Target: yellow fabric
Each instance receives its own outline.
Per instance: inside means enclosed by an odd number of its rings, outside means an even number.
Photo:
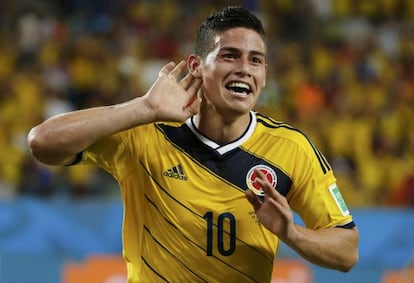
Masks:
[[[252,207],[245,197],[244,189],[215,173],[195,157],[197,150],[203,150],[203,146],[199,146],[190,154],[172,142],[161,128],[168,125],[173,132],[188,126],[174,123],[162,123],[158,125],[150,124],[125,131],[109,137],[96,144],[84,153],[83,163],[97,164],[112,174],[120,183],[124,206],[123,239],[123,253],[127,264],[129,283],[142,282],[159,282],[163,280],[170,282],[220,282],[224,279],[229,282],[270,282],[274,257],[278,247],[278,239],[258,222]],[[342,213],[328,188],[335,183],[335,179],[325,159],[300,132],[255,113],[254,120],[258,122],[252,135],[237,148],[219,157],[215,153],[209,162],[219,162],[216,158],[223,160],[240,151],[248,157],[260,159],[280,169],[280,174],[293,182],[287,197],[293,209],[301,215],[306,225],[312,228],[329,227],[346,224],[352,221],[352,216]],[[237,162],[231,166],[236,168],[241,164]],[[247,176],[239,176],[243,181]],[[173,170],[180,172],[172,175]]]

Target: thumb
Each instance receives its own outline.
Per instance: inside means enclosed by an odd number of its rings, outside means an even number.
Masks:
[[[246,197],[253,207],[255,211],[259,210],[262,204],[260,200],[259,200],[254,192],[250,190],[246,190],[245,194],[246,196]]]
[[[194,96],[188,104],[184,108],[184,110],[188,112],[190,116],[197,114],[199,112],[201,101],[202,100],[200,97]]]

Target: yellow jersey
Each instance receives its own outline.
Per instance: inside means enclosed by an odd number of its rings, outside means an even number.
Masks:
[[[182,123],[153,123],[126,130],[103,139],[83,152],[82,163],[95,164],[112,174],[120,184],[124,210],[123,225],[123,253],[127,266],[129,283],[147,282],[270,282],[273,264],[278,247],[278,238],[259,223],[252,207],[244,195],[247,189],[253,190],[259,198],[264,196],[261,190],[255,183],[254,168],[259,168],[280,193],[286,197],[292,209],[301,216],[306,226],[312,229],[338,226],[351,229],[354,225],[352,217],[336,185],[336,180],[326,159],[304,134],[290,126],[252,111],[250,123],[244,134],[238,139],[226,145],[220,145],[204,136],[196,128],[191,118]]]

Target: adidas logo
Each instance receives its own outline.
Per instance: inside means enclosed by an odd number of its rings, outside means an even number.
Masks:
[[[184,172],[181,165],[179,164],[163,172],[163,175],[169,177],[175,178],[181,180],[187,180],[187,177]]]

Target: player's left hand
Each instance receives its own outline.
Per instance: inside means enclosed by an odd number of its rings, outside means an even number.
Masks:
[[[252,205],[259,220],[264,226],[272,232],[280,239],[283,241],[290,239],[295,233],[295,226],[293,220],[293,214],[285,197],[280,194],[269,182],[264,174],[260,170],[256,170],[255,172],[257,176],[256,182],[260,185],[265,195],[263,202],[257,197],[253,191],[249,190],[246,191],[246,197]]]

